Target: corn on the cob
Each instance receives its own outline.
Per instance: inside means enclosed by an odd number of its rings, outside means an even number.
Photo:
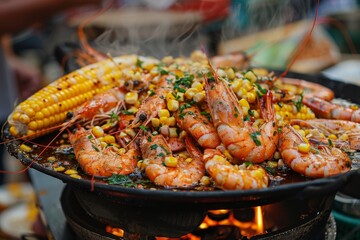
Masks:
[[[89,66],[71,73],[57,80],[40,90],[16,107],[13,112],[8,118],[10,126],[9,130],[12,135],[17,137],[21,136],[39,136],[51,132],[46,130],[52,127],[63,123],[66,119],[68,111],[72,111],[95,95],[111,88],[116,84],[121,75],[121,69],[114,67],[114,63],[110,61],[107,61],[97,64],[96,68],[92,66]]]

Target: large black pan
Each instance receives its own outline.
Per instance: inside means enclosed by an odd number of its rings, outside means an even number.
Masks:
[[[359,164],[357,160],[353,164],[353,170],[347,173],[332,177],[312,180],[275,186],[264,189],[243,191],[239,190],[233,191],[183,191],[179,190],[175,191],[162,189],[158,190],[140,189],[129,188],[116,185],[110,185],[97,182],[93,183],[89,180],[85,179],[76,179],[54,171],[36,163],[32,164],[31,167],[44,173],[57,178],[81,191],[92,191],[98,195],[119,202],[124,202],[130,204],[152,205],[157,204],[170,205],[174,204],[178,205],[207,208],[232,207],[244,207],[262,205],[280,200],[291,196],[298,195],[302,197],[307,198],[335,193],[351,178],[359,174]],[[337,97],[348,99],[354,102],[360,103],[360,87],[355,85],[343,83],[339,81],[331,80],[323,76],[318,76],[290,73],[288,77],[303,79],[319,83],[328,87],[334,90]],[[15,141],[7,144],[9,152],[23,163],[27,165],[31,163],[31,158],[19,151],[20,141]]]

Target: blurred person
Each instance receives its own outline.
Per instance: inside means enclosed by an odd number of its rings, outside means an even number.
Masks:
[[[40,71],[27,64],[12,53],[10,36],[49,19],[58,13],[73,8],[88,5],[97,5],[101,3],[101,0],[0,0],[0,126],[3,126],[17,101],[23,100],[27,98],[40,88],[42,81]],[[3,155],[4,153],[4,145],[0,143],[0,170],[4,169]],[[0,184],[4,183],[4,175],[0,173]],[[0,142],[2,142],[2,133],[0,137]]]

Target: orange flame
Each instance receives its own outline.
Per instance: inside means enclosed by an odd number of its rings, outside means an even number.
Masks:
[[[204,221],[200,224],[199,229],[206,229],[211,227],[220,226],[235,226],[239,228],[241,232],[241,235],[250,238],[257,235],[264,233],[264,228],[263,215],[262,211],[261,206],[258,206],[253,208],[255,215],[253,220],[249,221],[243,222],[235,218],[233,211],[229,210],[219,209],[221,210],[212,210],[208,211],[213,215],[222,215],[229,214],[229,216],[224,219],[220,220],[216,220],[212,219],[208,216],[205,217]],[[201,237],[195,235],[190,233],[186,235],[179,238],[156,237],[156,240],[172,240],[177,239],[182,240],[180,239],[193,240],[201,240]],[[107,226],[106,231],[112,234],[120,237],[124,237],[124,230],[117,228],[112,228],[111,226]]]

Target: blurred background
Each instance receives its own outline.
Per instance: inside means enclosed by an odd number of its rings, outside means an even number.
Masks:
[[[204,48],[210,56],[242,52],[251,66],[259,66],[274,69],[286,69],[304,38],[310,30],[317,11],[317,0],[311,0],[138,0],[99,1],[97,5],[87,5],[85,0],[83,6],[68,8],[54,14],[42,21],[17,31],[0,35],[2,47],[7,59],[16,62],[15,66],[20,66],[15,75],[19,78],[25,73],[39,80],[35,90],[50,83],[66,73],[95,62],[104,54],[115,56],[126,54],[150,55],[160,58],[168,55],[177,56],[189,56],[192,51]],[[320,0],[316,24],[308,43],[292,66],[291,71],[309,74],[323,74],[331,78],[360,85],[360,8],[360,0]],[[0,227],[7,228],[4,236],[17,238],[22,231],[32,231],[33,227],[27,223],[38,221],[35,197],[30,185],[27,173],[3,175],[4,179],[0,191],[0,204],[4,210],[20,202],[26,202],[27,206],[26,214],[21,214],[24,230],[19,229],[19,222],[14,221],[16,230],[4,223]],[[3,158],[3,169],[16,172],[24,168],[15,158],[9,156],[5,150]],[[22,93],[20,87],[17,90],[17,102],[27,96]],[[9,222],[8,218],[0,222]]]

